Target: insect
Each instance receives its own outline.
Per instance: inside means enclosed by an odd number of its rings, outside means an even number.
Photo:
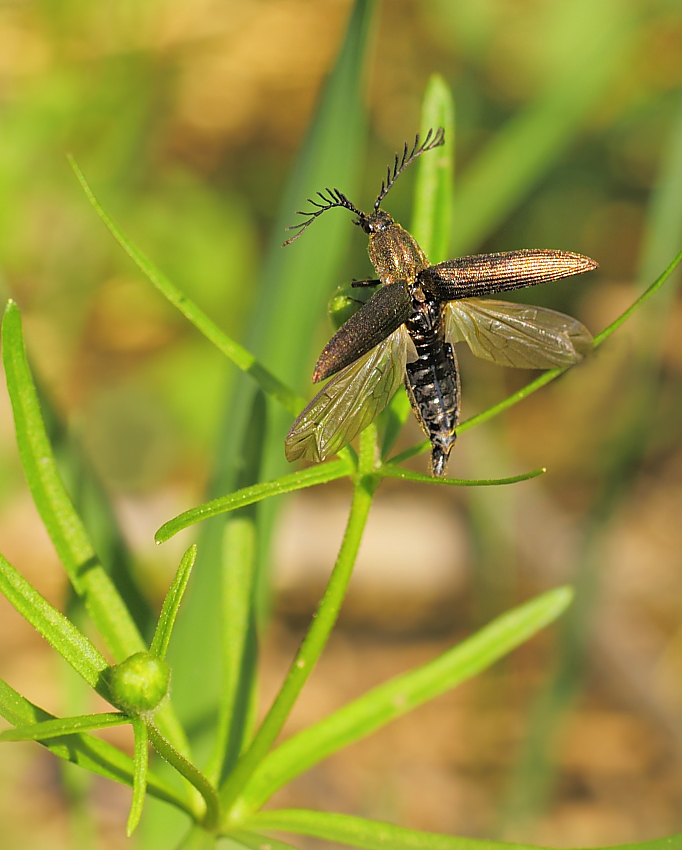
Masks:
[[[430,129],[421,145],[418,134],[411,149],[407,144],[388,169],[371,213],[363,213],[337,188],[317,192],[319,200],[307,199],[314,209],[297,213],[306,219],[290,228],[298,232],[283,244],[291,244],[320,214],[339,206],[357,215],[354,221],[369,237],[368,253],[378,278],[352,282],[352,286],[378,287],[372,296],[333,335],[317,361],[312,378],[314,383],[332,377],[294,422],[285,440],[285,453],[289,462],[301,458],[317,463],[338,452],[379,415],[403,381],[416,418],[431,443],[431,474],[442,477],[456,438],[461,392],[454,343],[464,341],[476,356],[504,366],[539,369],[568,366],[578,362],[593,347],[590,332],[572,317],[547,309],[480,297],[594,270],[598,264],[588,257],[564,251],[529,249],[464,257],[432,265],[414,238],[380,206],[399,175],[419,156],[445,143],[441,127],[434,133]]]

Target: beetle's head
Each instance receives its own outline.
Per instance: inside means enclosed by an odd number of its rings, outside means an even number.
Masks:
[[[394,224],[393,218],[385,211],[378,209],[369,215],[362,214],[353,222],[362,228],[365,233],[370,234],[382,231]]]

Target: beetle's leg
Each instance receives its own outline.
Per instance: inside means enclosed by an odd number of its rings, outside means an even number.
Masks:
[[[351,287],[357,288],[362,287],[376,287],[382,282],[378,279],[363,279],[361,280],[353,280],[351,283]]]

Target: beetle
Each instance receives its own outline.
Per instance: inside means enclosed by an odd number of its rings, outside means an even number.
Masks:
[[[301,458],[317,463],[338,452],[377,417],[404,381],[415,417],[431,443],[431,474],[444,477],[449,456],[455,442],[461,394],[459,373],[454,344],[464,340],[474,355],[501,365],[537,369],[569,366],[580,361],[594,345],[589,331],[574,318],[552,310],[480,297],[594,270],[598,264],[589,257],[565,251],[532,249],[463,257],[431,265],[415,238],[380,207],[397,178],[418,156],[444,144],[444,129],[429,130],[421,145],[418,133],[411,150],[407,144],[388,169],[371,213],[363,213],[337,188],[317,192],[318,200],[307,199],[314,209],[297,213],[306,219],[287,229],[298,231],[284,245],[292,243],[321,215],[334,207],[346,208],[358,217],[353,221],[369,236],[368,253],[378,278],[356,281],[351,286],[376,287],[376,291],[334,334],[319,357],[313,373],[313,383],[332,378],[296,418],[285,440],[285,453],[289,462]]]

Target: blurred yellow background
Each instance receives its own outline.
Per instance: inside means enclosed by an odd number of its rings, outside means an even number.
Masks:
[[[468,490],[392,482],[379,491],[341,624],[287,728],[297,729],[393,674],[423,661],[519,600],[559,583],[577,581],[583,600],[567,626],[542,636],[482,677],[324,763],[277,796],[276,803],[360,814],[437,832],[574,846],[642,840],[682,830],[682,307],[672,280],[647,308],[583,365],[489,425],[461,437],[450,464],[452,476],[497,477],[546,465],[545,477],[504,489]],[[105,2],[0,2],[0,286],[22,309],[28,351],[41,390],[99,475],[136,557],[135,576],[153,605],[159,605],[188,535],[157,549],[152,536],[162,521],[203,500],[233,369],[139,274],[90,209],[64,157],[72,152],[103,203],[140,247],[229,334],[241,341],[258,310],[260,265],[288,172],[345,33],[349,0],[158,0]],[[367,81],[368,147],[358,205],[367,207],[395,150],[419,128],[422,95],[431,73],[440,73],[452,88],[456,106],[459,243],[467,253],[547,246],[586,253],[600,262],[599,273],[521,293],[520,299],[576,314],[595,333],[625,309],[682,247],[682,212],[655,227],[667,186],[682,194],[682,9],[676,0],[396,0],[384,3],[375,21]],[[0,762],[0,845],[4,848],[122,848],[129,792],[101,779],[86,787],[36,745],[4,745]],[[301,494],[284,505],[274,545],[274,622],[263,648],[263,706],[275,691],[325,583],[343,530],[349,491],[341,483]],[[0,395],[0,549],[53,603],[67,604],[67,584],[23,482],[4,383]],[[42,640],[0,599],[0,676],[46,709],[65,712],[73,685]],[[485,210],[485,161],[517,129],[522,154],[544,133],[544,145],[494,212]],[[532,377],[475,361],[462,354],[464,415],[486,409]],[[364,235],[356,231],[337,284],[369,272]],[[414,175],[403,177],[385,205],[399,221],[409,223]],[[321,315],[310,364],[331,330]],[[410,420],[398,447],[421,438]],[[69,800],[91,814],[74,820]]]

